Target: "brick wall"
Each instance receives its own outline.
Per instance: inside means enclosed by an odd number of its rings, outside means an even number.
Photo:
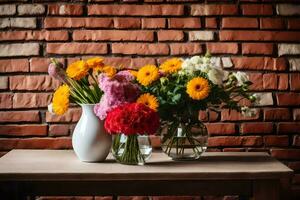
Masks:
[[[215,56],[220,57],[224,66],[228,71],[241,70],[249,73],[251,79],[254,83],[252,90],[263,95],[259,107],[259,112],[255,117],[245,118],[236,113],[223,110],[220,114],[201,112],[200,116],[206,122],[211,136],[209,143],[211,151],[267,151],[296,171],[293,189],[295,195],[300,195],[300,156],[300,4],[295,0],[225,0],[221,2],[213,0],[131,0],[77,0],[71,1],[61,0],[57,2],[53,0],[0,0],[0,149],[1,155],[14,148],[59,149],[71,148],[70,135],[80,115],[80,109],[72,108],[63,116],[53,116],[47,112],[47,106],[51,100],[51,92],[58,86],[58,82],[47,76],[47,67],[50,57],[56,57],[66,64],[76,59],[94,55],[100,55],[106,58],[109,64],[140,67],[147,63],[158,64],[167,57],[174,56],[182,57],[202,54],[208,51]],[[158,145],[158,138],[154,138],[154,144]]]

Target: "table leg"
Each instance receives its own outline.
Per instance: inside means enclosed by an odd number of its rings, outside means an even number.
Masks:
[[[256,200],[279,200],[280,198],[280,184],[278,180],[258,180],[253,182],[253,199]]]

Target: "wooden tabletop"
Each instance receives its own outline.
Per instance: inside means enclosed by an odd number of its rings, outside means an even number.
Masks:
[[[0,159],[0,181],[31,180],[41,181],[54,180],[80,180],[84,181],[103,180],[197,180],[223,180],[238,179],[242,180],[263,179],[276,179],[292,175],[293,171],[266,153],[248,152],[212,152],[204,153],[200,160],[194,161],[177,162],[172,160],[162,153],[153,153],[151,159],[143,166],[136,166],[122,165],[117,163],[111,158],[102,163],[85,163],[79,161],[72,150],[12,150]]]

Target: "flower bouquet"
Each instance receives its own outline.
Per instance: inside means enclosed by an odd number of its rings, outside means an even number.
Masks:
[[[165,153],[175,159],[197,159],[206,150],[208,133],[205,126],[198,118],[199,110],[203,110],[210,109],[214,111],[220,111],[221,108],[226,108],[236,110],[246,115],[251,115],[256,114],[254,110],[239,104],[244,98],[253,102],[256,100],[256,96],[248,93],[249,87],[251,84],[247,75],[241,72],[236,73],[223,71],[221,67],[217,66],[213,58],[208,55],[202,57],[196,56],[184,60],[177,58],[173,58],[166,61],[158,67],[154,65],[147,65],[138,70],[137,75],[137,81],[140,85],[143,95],[136,101],[147,105],[158,112],[161,120],[161,126],[160,131],[162,135],[162,147]]]

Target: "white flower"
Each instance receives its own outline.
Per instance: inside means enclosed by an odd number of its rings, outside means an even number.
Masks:
[[[202,62],[202,58],[199,56],[194,56],[190,58],[190,62],[194,65],[200,65]]]
[[[223,84],[223,80],[224,74],[223,70],[216,68],[211,68],[208,72],[207,74],[209,79],[210,80],[215,84],[221,86]]]
[[[253,108],[252,109],[246,106],[244,106],[241,108],[242,114],[243,116],[248,117],[253,117],[257,114],[257,110]]]
[[[233,74],[237,80],[237,86],[242,86],[245,82],[249,81],[249,77],[246,73],[242,72],[235,72],[237,73],[233,73]]]
[[[53,110],[53,104],[52,103],[48,105],[48,110],[51,114],[55,114]]]

